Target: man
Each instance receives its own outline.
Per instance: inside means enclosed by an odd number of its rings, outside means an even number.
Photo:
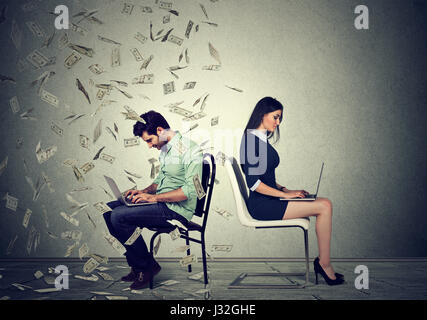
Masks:
[[[155,204],[127,207],[121,199],[107,203],[112,210],[103,214],[110,233],[120,241],[126,249],[125,255],[128,263],[132,271],[121,279],[132,283],[130,289],[139,289],[144,287],[149,283],[151,278],[160,272],[161,267],[150,254],[141,235],[131,246],[125,244],[137,227],[159,227],[170,226],[167,220],[177,220],[184,224],[191,220],[197,204],[197,195],[193,180],[194,176],[202,177],[202,168],[203,156],[200,147],[192,141],[184,137],[177,131],[173,131],[163,116],[155,111],[150,111],[140,116],[145,122],[137,122],[133,129],[134,135],[140,137],[147,143],[149,148],[155,147],[161,151],[159,158],[160,164],[160,170],[158,175],[150,186],[142,190],[128,190],[126,195],[132,202],[137,203],[143,201],[153,202]]]

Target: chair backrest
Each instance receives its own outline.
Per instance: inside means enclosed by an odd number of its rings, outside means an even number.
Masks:
[[[242,225],[249,226],[253,226],[252,222],[254,220],[250,215],[247,208],[248,191],[244,177],[241,170],[240,165],[237,160],[233,157],[228,157],[224,164],[229,178],[233,193],[237,211],[237,215]]]
[[[198,199],[196,207],[195,214],[200,217],[203,217],[203,223],[202,227],[205,228],[211,200],[214,184],[216,172],[216,168],[215,159],[212,154],[206,153],[203,156],[203,165],[201,181],[202,186],[206,194],[202,199]]]

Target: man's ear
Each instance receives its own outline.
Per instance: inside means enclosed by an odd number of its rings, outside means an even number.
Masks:
[[[167,139],[166,134],[166,130],[162,127],[158,126],[160,127],[157,127],[156,131],[157,135],[158,136],[160,141],[166,141]]]

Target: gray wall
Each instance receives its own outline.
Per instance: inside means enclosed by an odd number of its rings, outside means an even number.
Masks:
[[[111,200],[100,187],[108,189],[102,175],[109,173],[123,190],[132,186],[122,169],[139,173],[138,189],[151,184],[149,158],[158,156],[158,150],[149,150],[145,144],[131,148],[123,148],[123,139],[131,137],[133,123],[120,114],[128,104],[140,114],[152,109],[162,112],[175,130],[186,130],[182,117],[171,113],[163,105],[184,100],[181,106],[190,109],[197,98],[208,92],[206,115],[190,137],[199,142],[221,136],[220,130],[237,133],[243,129],[256,102],[264,96],[273,96],[285,105],[280,141],[275,146],[282,160],[276,172],[278,182],[292,189],[301,188],[314,191],[321,163],[326,162],[319,196],[331,198],[334,206],[332,245],[332,257],[426,257],[427,249],[424,228],[427,219],[425,207],[426,147],[425,139],[426,61],[425,25],[427,6],[426,1],[363,1],[370,8],[370,30],[357,31],[354,26],[354,8],[360,1],[242,1],[174,1],[174,8],[180,13],[178,17],[171,15],[171,23],[163,25],[162,18],[167,12],[155,8],[154,0],[142,2],[154,8],[153,14],[142,14],[137,0],[131,16],[122,15],[123,1],[89,1],[35,1],[37,9],[25,13],[20,6],[26,1],[8,1],[7,20],[0,25],[1,44],[1,74],[13,77],[17,83],[1,82],[2,128],[0,162],[8,155],[8,166],[0,177],[1,190],[19,198],[19,209],[15,212],[5,208],[5,201],[0,202],[0,257],[62,257],[73,241],[50,238],[47,231],[59,236],[66,230],[81,230],[83,237],[71,256],[78,257],[78,248],[86,241],[91,252],[111,256],[119,256],[102,237],[106,228],[100,215],[92,205],[97,202]],[[219,165],[212,206],[227,210],[234,215],[229,221],[211,210],[207,233],[208,250],[212,244],[233,244],[231,253],[210,252],[215,257],[303,257],[302,235],[296,230],[254,230],[241,226],[237,218],[229,184],[224,168]],[[89,31],[87,37],[68,30],[71,42],[95,49],[95,56],[85,57],[68,71],[64,66],[64,61],[72,49],[58,49],[58,39],[65,31],[57,31],[51,46],[40,49],[43,40],[33,36],[24,22],[37,21],[49,36],[54,32],[54,16],[47,13],[59,4],[66,4],[73,15],[83,8],[100,10],[95,16],[105,23],[98,25],[84,21],[80,24]],[[101,103],[95,96],[98,89],[90,85],[90,78],[96,84],[118,79],[131,84],[124,89],[134,97],[130,100],[116,90],[103,99],[118,101],[105,107],[93,117],[89,116]],[[70,168],[61,164],[67,158],[77,159],[80,166],[89,161],[101,146],[106,146],[105,152],[117,158],[112,165],[102,160],[95,161],[95,168],[84,176],[85,182],[79,184]],[[174,28],[173,34],[185,39],[182,45],[148,41],[143,45],[132,37],[138,31],[148,37],[150,19],[156,30]],[[88,202],[89,206],[75,216],[80,222],[78,229],[58,215],[62,211],[71,212],[65,193],[88,185],[92,190],[71,195],[80,202]],[[20,73],[15,64],[37,48],[48,57],[56,56],[56,64],[36,71],[31,65]],[[59,106],[55,108],[41,100],[30,83],[46,70],[56,73],[44,88],[59,98]],[[153,53],[154,59],[145,73],[155,73],[153,85],[132,85],[132,79],[144,73],[128,50],[137,47],[145,59]],[[31,188],[25,179],[25,174],[37,182],[42,170],[50,177],[54,193],[45,186],[37,201],[33,201]],[[112,68],[110,58],[113,45],[97,40],[98,34],[121,42],[121,66]],[[191,60],[187,68],[177,72],[179,79],[173,78],[166,68],[178,64],[178,56],[187,47]],[[43,149],[53,145],[58,147],[57,153],[45,163],[39,164],[35,156],[35,147],[40,140]],[[159,253],[160,257],[179,256],[173,249],[183,244],[164,235]],[[202,66],[217,63],[209,54],[208,42],[218,50],[222,64],[221,72],[203,71]],[[25,251],[27,239],[32,226],[40,233],[40,245],[29,254]],[[16,21],[22,33],[21,47],[17,50],[10,38],[12,18]],[[314,217],[309,234],[311,256],[318,255]],[[99,119],[103,120],[103,132],[96,144],[92,143],[93,131]],[[92,98],[90,106],[75,84],[76,77],[80,79]],[[20,103],[21,112],[13,115],[8,100],[16,95]],[[164,96],[162,84],[174,80],[177,92]],[[99,63],[108,71],[96,76],[88,70],[88,65]],[[90,151],[79,147],[79,134],[87,135],[91,140]],[[200,26],[186,39],[184,34],[189,18]],[[87,115],[69,126],[65,119],[72,112]],[[230,135],[226,152],[237,155],[238,145]],[[105,129],[106,125],[113,128],[113,122],[119,126],[118,142]],[[32,108],[36,121],[21,119],[18,114]],[[65,131],[62,138],[49,129],[53,120]],[[27,229],[21,225],[27,207],[33,212]],[[210,21],[217,23],[219,27],[209,26],[198,2],[206,7]],[[187,81],[198,81],[194,90],[181,90]],[[8,244],[17,235],[17,239],[11,253],[6,255]],[[211,128],[210,119],[219,115],[219,124]],[[44,221],[42,205],[47,209],[49,226]],[[16,149],[16,139],[23,137],[23,147]],[[242,93],[229,89],[225,85],[242,89]],[[95,222],[96,228],[88,221],[87,212]],[[144,230],[145,239],[152,233]],[[29,168],[25,172],[23,158]]]

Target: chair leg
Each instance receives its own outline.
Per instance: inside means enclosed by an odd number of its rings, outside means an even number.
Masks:
[[[208,283],[207,266],[206,257],[205,244],[204,233],[202,233],[201,236],[201,240],[202,256],[203,264],[204,278],[204,282],[206,286]]]
[[[187,229],[185,233],[186,237],[186,245],[188,246],[190,243],[188,237],[189,237],[189,233]],[[192,272],[192,267],[190,263],[188,266],[188,272]],[[189,247],[187,250],[187,256],[189,256],[191,254],[190,249]]]
[[[305,252],[306,268],[305,281],[306,279],[305,285],[308,283],[309,279],[309,252],[308,235],[308,230],[303,229],[304,233]]]
[[[161,233],[156,232],[152,237],[150,241],[150,254],[152,258],[153,256],[153,252],[154,242],[155,238]],[[151,277],[150,282],[150,286],[149,284],[150,289],[153,289],[153,277]]]

